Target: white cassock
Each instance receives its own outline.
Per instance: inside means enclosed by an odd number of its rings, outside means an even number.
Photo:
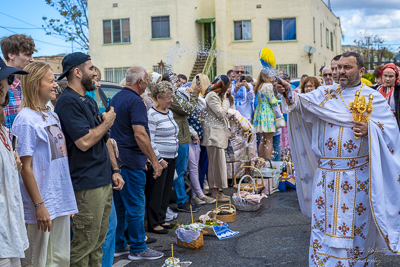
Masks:
[[[287,101],[282,101],[284,109],[289,115],[289,140],[296,171],[296,180],[298,199],[303,214],[311,220],[311,233],[309,253],[309,266],[364,266],[368,261],[368,266],[374,266],[374,252],[379,251],[389,254],[400,254],[400,137],[397,123],[384,97],[378,92],[360,83],[357,87],[342,90],[336,87],[321,87],[307,94],[296,94],[293,90],[289,93]],[[368,102],[369,95],[373,94],[373,109],[368,125],[368,135],[355,140],[353,133],[352,117],[348,103],[354,101],[355,92],[362,86],[361,96],[365,96]]]

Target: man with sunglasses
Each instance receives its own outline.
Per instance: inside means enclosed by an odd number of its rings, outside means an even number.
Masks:
[[[24,69],[25,66],[34,61],[32,56],[34,52],[36,52],[34,40],[30,37],[22,34],[16,34],[6,37],[1,40],[1,49],[5,59],[8,66],[20,69]],[[8,91],[10,99],[9,103],[4,109],[4,114],[6,118],[5,126],[9,129],[11,129],[15,118],[21,109],[20,105],[22,100],[22,93],[19,75],[10,76],[8,82],[10,86]],[[10,140],[12,136],[10,133]]]
[[[331,66],[325,66],[322,71],[322,76],[324,81],[324,85],[328,86],[333,85],[334,81],[333,79],[333,75],[332,71]]]
[[[254,93],[252,84],[247,82],[244,78],[245,76],[244,66],[235,66],[234,69],[235,77],[231,84],[232,84],[231,94],[235,99],[235,107],[241,114],[245,118],[250,121],[253,115],[253,109]]]

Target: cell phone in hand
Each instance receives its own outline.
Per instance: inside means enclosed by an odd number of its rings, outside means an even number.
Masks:
[[[12,137],[12,147],[13,151],[16,151],[18,142],[18,136],[14,135]]]
[[[245,80],[245,76],[241,76],[240,78],[240,82],[243,82]]]
[[[196,76],[196,84],[199,83],[199,76]]]
[[[110,100],[111,99],[107,98],[107,102],[106,111],[107,113],[109,111],[111,106],[110,104]]]

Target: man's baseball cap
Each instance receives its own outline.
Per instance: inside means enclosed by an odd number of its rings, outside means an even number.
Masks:
[[[6,64],[0,56],[0,81],[4,79],[9,77],[10,75],[15,74],[20,74],[24,75],[29,74],[29,73],[23,70],[7,66]]]
[[[71,53],[64,57],[64,58],[62,61],[63,73],[58,77],[58,81],[59,80],[63,79],[69,70],[89,60],[91,60],[90,56],[81,52],[73,52],[75,53]]]

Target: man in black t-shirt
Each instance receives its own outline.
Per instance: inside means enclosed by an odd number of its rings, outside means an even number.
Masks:
[[[109,218],[112,202],[112,181],[114,185],[114,189],[121,190],[124,183],[117,164],[113,158],[114,154],[109,152],[107,143],[109,142],[107,132],[113,125],[116,115],[113,109],[100,115],[96,102],[90,97],[86,97],[86,92],[96,90],[92,80],[96,75],[89,56],[78,52],[67,55],[62,61],[63,71],[59,80],[66,76],[68,81],[68,86],[58,100],[54,111],[59,115],[63,131],[65,135],[69,160],[69,166],[79,212],[73,217],[73,239],[71,245],[71,266],[102,266],[102,251],[101,247],[107,234]]]

